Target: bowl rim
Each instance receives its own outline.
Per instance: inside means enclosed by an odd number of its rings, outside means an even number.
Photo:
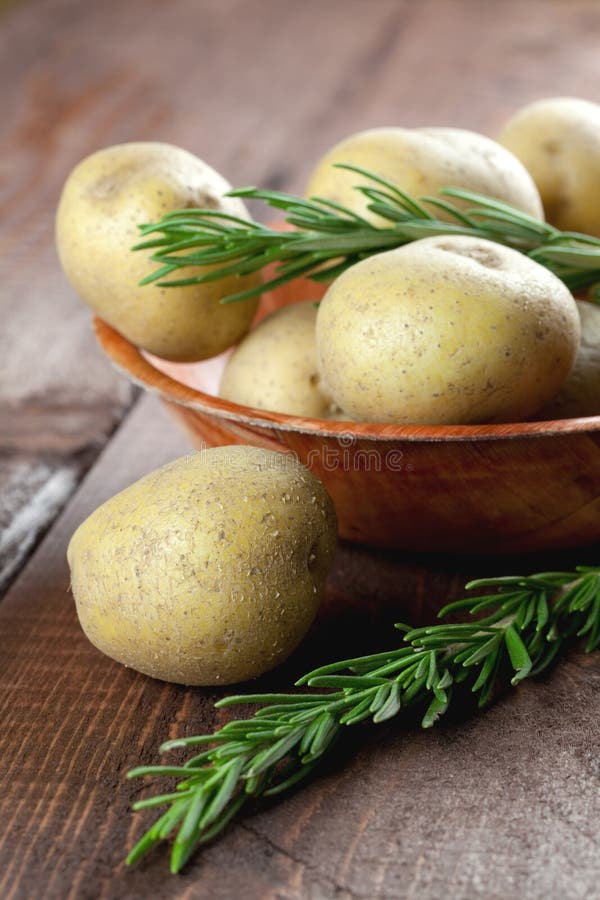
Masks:
[[[377,442],[404,441],[438,442],[484,440],[504,440],[563,436],[568,434],[600,431],[600,415],[588,417],[523,422],[470,425],[401,425],[377,423],[359,423],[300,417],[240,405],[183,384],[155,367],[143,352],[99,316],[94,316],[93,325],[97,341],[114,366],[138,385],[170,402],[237,423],[260,428],[312,434],[320,437],[365,439]]]

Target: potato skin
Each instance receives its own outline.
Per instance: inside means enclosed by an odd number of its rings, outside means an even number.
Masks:
[[[547,220],[561,230],[575,230],[600,237],[600,105],[576,98],[548,98],[528,105],[515,114],[507,123],[498,138],[499,142],[519,158],[531,174],[540,192]]]
[[[92,643],[110,657],[152,677],[190,685],[228,684],[254,678],[282,662],[300,642],[311,623],[320,602],[336,542],[336,521],[332,502],[319,480],[292,456],[251,447],[237,446],[198,451],[152,472],[99,507],[74,533],[67,551],[80,625]]]
[[[381,128],[360,132],[345,139],[332,148],[321,160],[311,176],[306,191],[306,196],[319,196],[342,204],[373,222],[380,223],[385,221],[367,209],[368,201],[354,186],[367,183],[367,179],[347,170],[332,168],[337,163],[349,163],[369,170],[391,181],[413,196],[436,195],[442,187],[462,187],[509,203],[537,218],[543,218],[542,205],[534,182],[519,160],[494,141],[482,135],[461,128]],[[437,213],[442,218],[448,218],[443,212]]]
[[[331,397],[320,388],[320,376],[317,367],[315,330],[317,311],[313,301],[291,304],[271,314],[247,335],[237,347],[224,370],[219,392],[222,398],[248,406],[297,416],[322,418],[329,414],[331,403]]]
[[[572,370],[554,398],[536,415],[536,419],[554,419],[584,417],[600,415],[600,306],[592,302],[576,300],[581,320],[581,343]]]
[[[215,170],[185,150],[168,144],[149,142],[138,142],[114,146],[99,151],[86,158],[75,167],[64,185],[56,216],[56,239],[58,252],[65,274],[83,300],[99,315],[135,344],[163,358],[178,361],[195,361],[216,355],[239,340],[248,329],[256,311],[258,300],[254,299],[230,305],[218,304],[223,296],[260,284],[259,274],[193,286],[161,288],[154,284],[139,287],[139,281],[158,268],[150,259],[150,251],[131,252],[131,247],[141,241],[137,225],[157,221],[166,212],[189,207],[209,207],[244,217],[249,217],[240,199],[222,197],[231,187]]]
[[[330,287],[320,305],[317,320],[317,353],[323,378],[338,405],[355,419],[385,423],[459,424],[521,420],[536,411],[554,395],[571,368],[579,342],[580,328],[576,305],[568,289],[551,272],[516,251],[488,241],[464,236],[444,236],[424,239],[365,260],[347,270]]]

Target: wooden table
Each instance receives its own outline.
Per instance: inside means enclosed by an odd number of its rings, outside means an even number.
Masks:
[[[75,162],[98,147],[132,139],[161,139],[182,145],[209,161],[235,183],[300,190],[312,164],[335,140],[362,128],[384,124],[452,124],[492,133],[517,106],[542,95],[579,95],[598,100],[600,7],[594,0],[496,0],[302,0],[102,0],[31,0],[0,4],[1,231],[0,426],[0,557],[4,594],[0,607],[0,768],[3,833],[0,851],[0,895],[4,898],[355,898],[588,898],[600,896],[598,833],[600,814],[600,655],[571,654],[545,679],[524,685],[482,715],[455,717],[426,733],[411,720],[364,731],[319,779],[279,804],[250,811],[174,879],[160,850],[129,871],[122,859],[151,817],[129,814],[129,804],[145,787],[123,780],[129,766],[157,761],[157,745],[168,737],[213,729],[215,691],[167,686],[123,669],[90,646],[79,630],[69,590],[64,548],[73,529],[98,503],[152,468],[183,453],[187,444],[155,400],[141,396],[110,368],[93,341],[89,315],[62,277],[53,249],[52,218],[61,184]],[[581,557],[496,560],[409,557],[341,547],[324,612],[301,652],[262,683],[282,690],[308,665],[388,643],[395,619],[425,620],[431,607],[459,593],[465,578],[578,561]]]

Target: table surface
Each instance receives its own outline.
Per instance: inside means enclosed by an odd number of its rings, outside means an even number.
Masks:
[[[123,669],[90,646],[77,625],[65,558],[65,546],[75,527],[97,504],[151,469],[185,452],[187,444],[155,399],[139,394],[110,367],[94,343],[89,314],[64,280],[53,250],[52,221],[60,187],[72,165],[98,147],[133,139],[159,139],[184,146],[214,165],[234,183],[300,191],[312,165],[338,138],[377,125],[451,124],[494,134],[513,109],[543,95],[573,95],[598,100],[600,7],[594,0],[496,0],[302,0],[102,0],[26,0],[0,4],[0,232],[0,592],[0,771],[3,836],[0,848],[0,896],[7,898],[339,898],[588,898],[600,895],[597,821],[600,816],[600,656],[572,652],[551,674],[502,698],[484,715],[455,717],[426,733],[410,720],[363,731],[323,775],[279,804],[252,809],[176,878],[168,876],[166,855],[158,850],[132,870],[124,867],[123,858],[152,816],[130,814],[129,804],[145,787],[123,780],[128,767],[157,761],[157,746],[168,737],[208,730],[225,718],[212,707],[218,691],[168,686]],[[260,685],[284,691],[306,666],[384,645],[397,618],[422,622],[438,602],[457,595],[468,576],[557,566],[557,557],[490,560],[397,555],[342,545],[336,560],[323,613],[300,652]]]

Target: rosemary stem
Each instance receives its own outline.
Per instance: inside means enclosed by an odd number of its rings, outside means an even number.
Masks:
[[[145,766],[130,771],[129,777],[170,774],[181,779],[176,791],[136,803],[137,808],[170,803],[169,809],[146,833],[131,852],[127,862],[136,861],[158,841],[177,831],[171,857],[171,871],[179,871],[198,845],[218,835],[250,796],[275,796],[311,775],[316,764],[331,750],[345,728],[369,719],[375,724],[391,719],[405,707],[420,704],[424,707],[422,726],[429,729],[448,709],[459,684],[477,696],[479,707],[487,704],[497,691],[499,676],[507,674],[512,686],[549,668],[568,639],[584,636],[586,653],[600,646],[600,567],[578,567],[573,571],[479,580],[466,587],[484,588],[488,593],[448,604],[441,612],[466,611],[476,616],[482,608],[493,609],[483,619],[473,623],[439,624],[407,631],[400,647],[388,652],[352,658],[318,668],[299,679],[299,685],[332,686],[331,693],[265,694],[229,697],[217,706],[243,702],[259,704],[252,719],[233,720],[216,733],[167,742],[163,749],[200,744],[212,745],[183,767]]]
[[[572,291],[590,290],[590,299],[600,300],[600,238],[574,232],[561,232],[544,221],[539,221],[516,208],[483,195],[452,187],[443,188],[438,196],[413,198],[389,181],[363,168],[345,165],[368,184],[357,183],[356,190],[368,200],[368,211],[378,218],[372,222],[341,205],[320,197],[305,200],[285,193],[246,188],[229,192],[233,196],[259,200],[281,213],[292,230],[279,230],[211,210],[195,209],[170,212],[158,222],[140,226],[142,240],[131,249],[148,252],[158,268],[143,280],[143,284],[157,283],[162,287],[190,285],[254,271],[274,262],[277,270],[261,286],[224,297],[222,302],[239,302],[301,276],[321,281],[330,266],[332,278],[364,258],[428,236],[463,235],[490,240],[513,248],[553,271]]]

